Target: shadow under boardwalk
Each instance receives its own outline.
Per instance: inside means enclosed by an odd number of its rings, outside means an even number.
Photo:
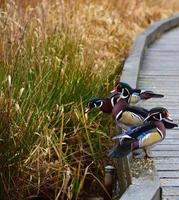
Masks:
[[[158,106],[166,107],[169,111],[171,113],[172,117],[176,123],[179,123],[179,28],[175,28],[164,34],[157,40],[148,48],[146,49],[141,70],[139,71],[138,87],[141,88],[154,91],[165,95],[165,97],[160,99],[153,99],[146,102],[142,105],[143,107],[150,108]],[[165,140],[156,146],[152,149],[152,153],[154,157],[154,163],[160,179],[162,190],[162,200],[179,200],[179,128],[176,128],[172,130],[167,130],[167,134]]]

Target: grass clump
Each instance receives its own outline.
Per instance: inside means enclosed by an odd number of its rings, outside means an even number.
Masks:
[[[34,1],[25,2],[8,0],[1,3],[0,16],[0,134],[0,163],[0,191],[1,199],[32,199],[37,196],[46,199],[77,199],[84,195],[85,191],[102,195],[106,193],[103,183],[104,168],[105,164],[111,162],[106,157],[106,151],[109,147],[110,136],[114,131],[114,126],[111,118],[97,113],[91,114],[88,121],[84,115],[84,105],[87,100],[95,96],[103,97],[107,95],[122,69],[122,65],[127,55],[134,36],[151,22],[171,14],[172,10],[161,9],[161,11],[142,1],[110,1],[72,1]]]

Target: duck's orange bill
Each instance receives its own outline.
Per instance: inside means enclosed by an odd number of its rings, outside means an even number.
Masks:
[[[110,93],[116,93],[117,91],[117,87],[114,87],[113,90],[110,91]]]

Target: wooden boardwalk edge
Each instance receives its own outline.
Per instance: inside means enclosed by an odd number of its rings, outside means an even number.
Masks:
[[[146,47],[147,47],[151,44],[158,38],[160,37],[160,35],[169,30],[179,25],[179,14],[176,15],[171,17],[160,21],[153,24],[138,36],[135,40],[131,50],[130,54],[126,60],[124,66],[121,78],[120,79],[121,81],[128,82],[131,86],[135,88],[137,85],[137,83],[139,71],[140,70],[143,58]]]

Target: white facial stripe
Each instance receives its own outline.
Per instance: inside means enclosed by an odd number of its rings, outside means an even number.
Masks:
[[[98,105],[99,109],[103,104],[103,101],[101,101],[99,107]]]
[[[94,103],[95,108],[99,107],[97,108],[99,108],[103,105],[103,101],[99,100],[99,101],[96,101],[96,103]],[[98,107],[97,103],[99,103],[100,102],[100,105]]]
[[[122,91],[120,96],[122,96],[120,97],[124,99],[129,97],[130,95],[130,93],[128,89],[126,88],[122,88]],[[125,96],[124,94],[125,90],[126,90],[128,94]]]
[[[164,138],[164,136],[161,130],[157,128],[157,130],[159,133],[162,139]]]
[[[121,115],[123,111],[122,110],[116,115],[116,119],[117,121],[119,117],[120,119],[120,115]]]
[[[162,118],[161,113],[157,112],[156,112],[154,113],[153,113],[146,118],[145,120],[152,116],[154,116],[153,118],[157,120],[160,120],[161,122]],[[159,118],[156,118],[154,115],[156,115],[159,114]]]
[[[147,91],[145,90],[141,90],[140,94],[145,93]]]
[[[162,119],[162,114],[160,113],[159,117],[160,115],[160,122]]]
[[[114,97],[111,98],[111,104],[113,108],[114,106]]]
[[[160,119],[155,117],[153,117],[154,119],[158,121],[159,120],[160,122]]]

